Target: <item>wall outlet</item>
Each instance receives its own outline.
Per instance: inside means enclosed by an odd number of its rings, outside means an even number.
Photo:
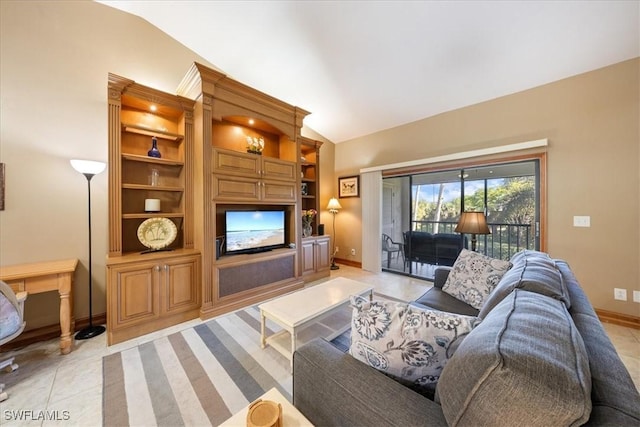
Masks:
[[[636,290],[634,290],[633,293],[633,301],[637,303],[640,303],[640,291]]]
[[[337,245],[335,248],[335,252],[338,253],[339,252],[339,248]]]
[[[574,216],[573,219],[573,226],[576,227],[590,227],[590,216]]]
[[[614,299],[624,301],[628,300],[627,299],[627,291],[626,289],[614,288]]]
[[[353,248],[351,250],[351,255],[354,256],[356,255],[356,250],[357,249]]]

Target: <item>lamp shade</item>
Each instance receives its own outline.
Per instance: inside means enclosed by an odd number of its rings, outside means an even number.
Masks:
[[[336,212],[342,208],[339,202],[336,198],[331,198],[327,206],[327,209],[331,212]]]
[[[459,233],[476,234],[492,234],[486,222],[486,218],[483,212],[463,212],[460,217],[459,221],[454,231]]]
[[[83,174],[87,174],[94,175],[98,174],[104,171],[106,167],[106,163],[97,161],[83,160],[74,159],[69,161],[73,168],[77,171]]]

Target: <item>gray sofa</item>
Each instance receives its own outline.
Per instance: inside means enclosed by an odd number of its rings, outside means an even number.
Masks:
[[[640,396],[587,298],[567,264],[536,251],[523,251],[512,258],[513,266],[502,278],[479,311],[441,291],[450,269],[438,268],[433,288],[412,304],[481,317],[482,321],[462,342],[446,365],[439,379],[434,400],[427,398],[352,357],[325,340],[317,339],[298,349],[294,354],[293,403],[315,426],[386,426],[507,425],[528,426],[585,425],[640,426]]]

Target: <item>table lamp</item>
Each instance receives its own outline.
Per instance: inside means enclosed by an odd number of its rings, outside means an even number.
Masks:
[[[471,234],[472,236],[471,243],[472,241],[472,251],[476,252],[476,235],[479,234],[485,235],[492,234],[487,224],[484,212],[463,212],[454,231],[460,233]]]

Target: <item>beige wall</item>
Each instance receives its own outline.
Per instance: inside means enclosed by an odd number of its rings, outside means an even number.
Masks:
[[[0,4],[0,94],[0,161],[6,163],[6,208],[0,214],[0,264],[4,265],[70,258],[78,258],[80,262],[75,281],[75,316],[81,318],[88,316],[88,286],[87,186],[85,178],[70,167],[69,158],[82,158],[107,161],[107,74],[112,72],[158,89],[173,93],[193,61],[207,62],[143,20],[97,3],[86,1],[35,1],[23,2],[3,0]],[[107,174],[103,173],[92,180],[94,314],[105,313],[105,255],[107,251]],[[28,329],[57,322],[58,316],[57,294],[31,295],[26,305]]]
[[[640,304],[631,302],[633,290],[640,290],[639,274],[640,254],[640,130],[640,59],[635,59],[533,89],[443,114],[336,145],[335,152],[335,176],[352,175],[364,168],[525,141],[548,138],[548,219],[547,248],[551,256],[568,261],[596,308],[640,316]],[[337,234],[342,258],[346,255],[341,248],[357,248],[359,255],[362,236],[360,199],[341,199],[345,211],[340,213]],[[591,228],[574,228],[571,223],[574,215],[591,215]],[[613,287],[628,289],[628,302],[614,301]]]

